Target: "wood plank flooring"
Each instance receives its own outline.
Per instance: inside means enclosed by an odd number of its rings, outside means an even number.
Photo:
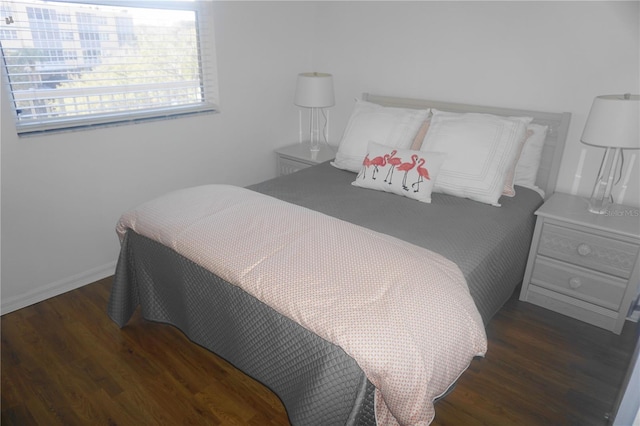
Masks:
[[[146,321],[137,313],[125,328],[119,329],[105,314],[111,282],[109,278],[1,317],[1,425],[288,425],[287,415],[278,398],[264,386],[241,373],[223,360],[186,339],[182,333],[173,327]],[[620,336],[519,301],[515,295],[488,325],[489,349],[486,358],[473,361],[451,394],[436,404],[436,425],[606,425],[605,415],[612,410],[637,337],[637,324],[628,322]]]

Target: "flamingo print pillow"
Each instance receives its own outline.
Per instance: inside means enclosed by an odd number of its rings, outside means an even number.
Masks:
[[[389,192],[427,203],[431,203],[431,195],[436,177],[447,155],[442,153],[417,151],[406,149],[400,149],[382,145],[374,142],[369,142],[368,151],[356,179],[352,184],[355,186]]]

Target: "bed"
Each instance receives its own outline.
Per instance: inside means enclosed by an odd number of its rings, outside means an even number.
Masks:
[[[107,314],[122,328],[140,305],[145,319],[174,325],[196,343],[226,359],[247,374],[265,384],[281,398],[293,425],[429,424],[434,416],[433,402],[444,395],[475,356],[482,356],[487,347],[483,327],[508,299],[522,279],[535,220],[534,211],[553,193],[571,114],[553,113],[467,105],[364,94],[349,120],[337,159],[245,188],[211,185],[177,191],[125,213],[118,225],[121,247]],[[448,156],[413,145],[425,126],[424,144],[438,148],[438,131],[450,138],[451,122],[490,114],[496,120],[528,117],[525,124],[515,122],[513,129],[525,126],[528,139],[536,126],[543,130],[531,185],[519,186],[512,176],[514,195],[478,201],[445,187]],[[365,159],[342,147],[350,135],[374,116],[378,124],[401,111],[405,125],[407,114],[416,114],[410,127],[412,145],[392,146],[367,142]],[[418,174],[418,156],[405,168],[391,160],[397,152],[424,155],[432,175],[419,174],[407,181],[409,166]],[[411,357],[422,361],[426,356],[416,350],[428,352],[424,368],[405,370],[396,377],[376,368],[404,369]],[[512,158],[513,166],[527,147],[524,141]],[[390,333],[411,342],[408,347],[391,340]],[[401,196],[389,191],[391,176]],[[403,301],[401,307],[389,306],[390,299]],[[185,244],[185,234],[200,245]],[[373,156],[384,147],[386,155]],[[408,295],[396,291],[410,287]],[[203,217],[214,218],[202,225]],[[373,347],[374,356],[364,353]]]

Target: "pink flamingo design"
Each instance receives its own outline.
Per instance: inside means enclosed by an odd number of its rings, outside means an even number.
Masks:
[[[361,175],[363,179],[366,179],[366,171],[372,164],[370,159],[369,158],[368,154],[367,153],[363,161],[363,167],[357,177],[358,178],[360,178]]]
[[[393,173],[395,169],[398,165],[402,163],[402,159],[394,156],[397,154],[397,150],[392,150],[392,151],[389,155],[388,153],[387,164],[391,164],[391,167],[388,172],[384,180],[384,182],[388,182],[391,186],[391,180],[393,176]]]
[[[423,167],[421,167],[425,164],[426,160],[424,158],[420,158],[417,166],[416,170],[419,176],[417,181],[412,184],[413,189],[414,187],[414,192],[418,192],[420,183],[424,181],[426,178],[426,180],[430,180],[429,174],[427,168]]]
[[[378,171],[379,173],[379,167],[383,167],[385,166],[387,162],[388,154],[383,155],[385,156],[378,156],[373,158],[370,162],[370,164],[374,166],[374,169],[372,175],[372,179],[375,180],[376,178],[375,176]]]
[[[397,170],[405,172],[402,183],[402,187],[407,191],[410,189],[406,186],[406,181],[408,172],[415,167],[418,159],[418,155],[414,154],[411,157],[412,162],[407,162],[403,163],[398,166],[397,165]]]

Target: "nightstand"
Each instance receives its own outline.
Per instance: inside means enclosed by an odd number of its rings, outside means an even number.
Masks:
[[[586,199],[556,192],[536,213],[537,219],[521,292],[520,299],[620,334],[631,303],[637,294],[639,277],[640,227],[640,209],[618,205],[606,214],[600,215],[588,212]]]
[[[320,151],[313,155],[310,151],[309,145],[304,143],[299,143],[276,150],[279,175],[285,175],[335,158],[335,153],[330,147],[325,144],[320,144]]]

